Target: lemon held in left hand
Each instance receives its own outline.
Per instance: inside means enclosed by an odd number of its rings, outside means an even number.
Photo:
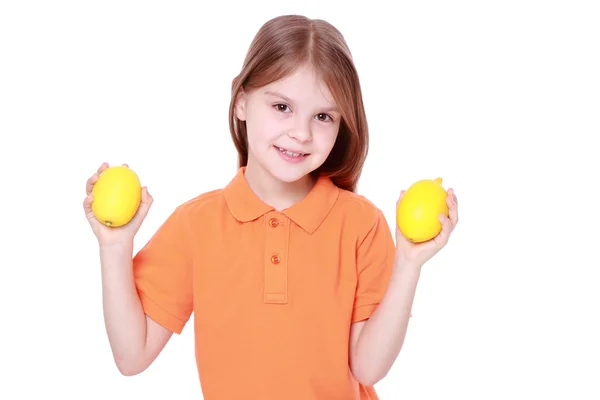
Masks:
[[[442,186],[442,178],[435,179],[425,179],[415,182],[404,194],[399,202],[397,210],[397,222],[400,232],[410,241],[415,243],[424,242],[433,238],[440,233],[442,226],[439,220],[439,214],[441,213],[448,217],[449,213],[448,206],[446,202],[447,194],[446,190]]]
[[[136,173],[126,166],[114,166],[108,168],[102,172],[94,186],[92,191],[93,197],[91,208],[98,221],[107,226],[112,227],[118,227],[127,224],[134,216],[138,209],[141,202],[141,198],[142,190],[140,181]]]

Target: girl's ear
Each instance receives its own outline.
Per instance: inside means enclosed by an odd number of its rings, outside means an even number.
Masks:
[[[236,97],[235,112],[237,118],[241,121],[245,121],[246,119],[245,111],[246,99],[246,95],[243,90],[240,90],[240,91]]]

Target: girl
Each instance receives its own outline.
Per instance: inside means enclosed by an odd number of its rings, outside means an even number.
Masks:
[[[133,240],[152,203],[152,197],[144,186],[142,203],[135,218],[123,228],[106,228],[93,217],[91,190],[106,163],[88,180],[84,211],[99,242],[105,322],[116,365],[124,375],[139,374],[153,362],[174,332],[179,334],[193,313],[197,364],[203,395],[206,400],[235,399],[277,400],[344,399],[378,399],[372,386],[388,373],[402,346],[422,265],[445,245],[457,221],[456,195],[449,189],[450,218],[440,217],[444,228],[436,239],[413,246],[396,231],[396,246],[382,211],[355,191],[367,152],[368,132],[359,79],[343,35],[327,22],[298,16],[281,16],[265,23],[254,38],[240,74],[233,80],[230,110],[230,131],[239,156],[239,171],[224,188],[205,193],[178,206],[145,246],[133,257]]]

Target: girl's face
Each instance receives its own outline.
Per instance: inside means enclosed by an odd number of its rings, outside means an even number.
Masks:
[[[341,115],[327,86],[318,79],[311,67],[306,65],[300,67],[291,75],[281,80],[240,95],[236,104],[236,114],[239,119],[246,122],[249,149],[248,160],[248,169],[259,169],[282,182],[289,183],[298,181],[304,178],[310,179],[307,175],[322,165],[327,158],[335,143],[340,125]]]

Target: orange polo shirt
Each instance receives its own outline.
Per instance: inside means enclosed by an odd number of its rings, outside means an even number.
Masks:
[[[349,366],[349,343],[351,323],[369,318],[385,292],[392,267],[395,248],[391,232],[382,212],[364,197],[338,188],[327,177],[321,177],[304,199],[286,210],[277,211],[259,199],[245,181],[244,168],[240,170],[225,188],[205,193],[177,207],[146,245],[134,256],[134,276],[144,310],[154,321],[179,334],[193,313],[196,359],[203,396],[207,400],[372,400],[378,398],[372,387],[364,387],[355,380]]]

